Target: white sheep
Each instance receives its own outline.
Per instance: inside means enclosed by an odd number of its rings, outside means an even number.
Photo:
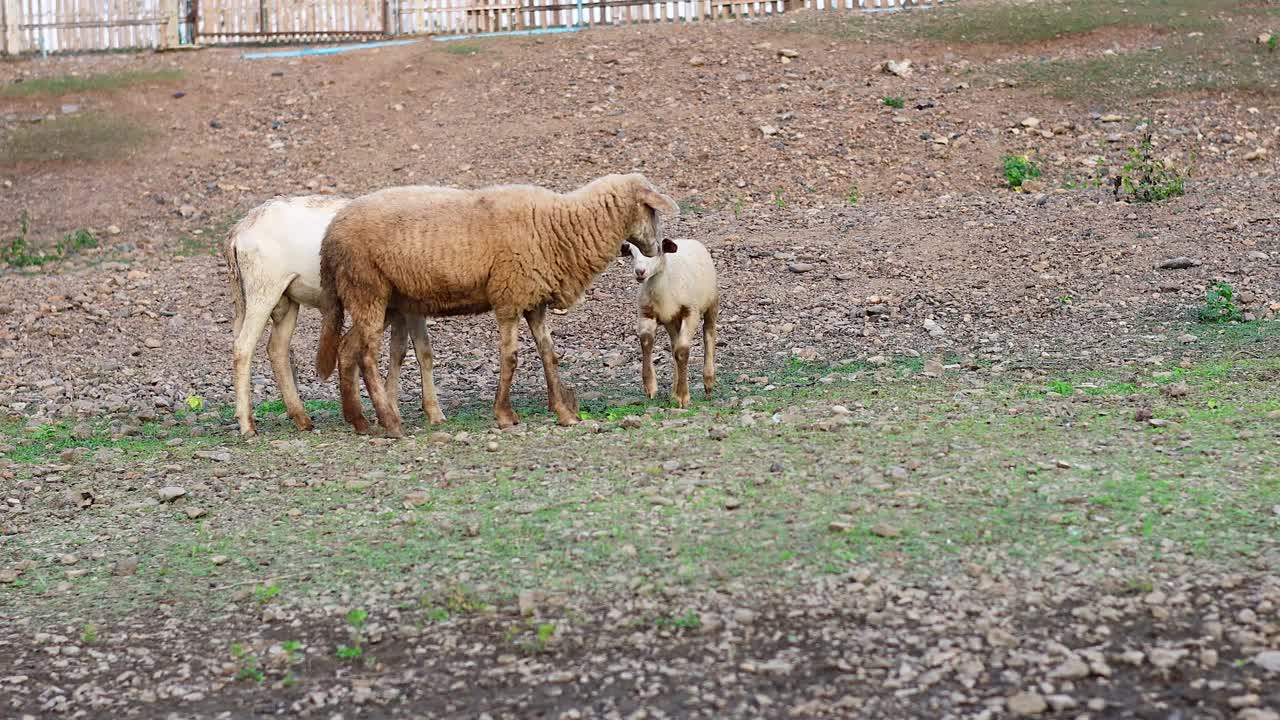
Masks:
[[[223,246],[234,304],[233,367],[237,417],[241,434],[247,437],[256,434],[250,390],[251,359],[268,319],[274,323],[268,346],[268,358],[290,417],[300,430],[311,430],[311,422],[298,395],[295,372],[290,358],[290,341],[296,325],[299,306],[317,307],[322,299],[320,284],[320,245],[331,219],[351,201],[347,198],[317,195],[272,199],[248,212],[233,228]],[[387,381],[388,395],[396,398],[401,367],[406,353],[406,338],[411,335],[422,376],[422,408],[432,423],[443,422],[432,379],[432,355],[423,317],[388,314],[392,330],[390,363]]]
[[[718,316],[719,302],[714,263],[705,246],[696,240],[663,240],[659,255],[646,257],[629,244],[625,249],[631,257],[636,278],[640,283],[638,332],[642,355],[642,378],[646,396],[651,399],[656,396],[657,386],[652,357],[657,325],[662,323],[669,335],[675,360],[675,374],[672,395],[681,408],[687,408],[690,401],[688,385],[688,358],[698,317],[702,319],[704,355],[703,372],[704,389],[707,396],[711,395],[715,382],[716,321]]]

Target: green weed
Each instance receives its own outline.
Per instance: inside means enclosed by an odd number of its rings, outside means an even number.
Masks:
[[[97,642],[98,638],[97,626],[92,623],[86,623],[82,629],[81,639],[83,644],[87,645],[91,645]]]
[[[1223,281],[1215,281],[1206,292],[1204,307],[1199,312],[1198,317],[1200,321],[1205,323],[1228,322],[1238,322],[1243,320],[1243,313],[1234,301],[1235,294],[1234,289],[1230,284]]]
[[[1026,156],[1017,156],[1007,155],[1002,158],[1002,164],[1005,180],[1010,188],[1019,189],[1028,180],[1041,177],[1041,169]]]
[[[268,586],[261,586],[254,591],[254,597],[256,602],[260,605],[266,605],[279,596],[282,591],[278,585],[273,584]]]
[[[261,683],[267,676],[260,666],[259,658],[241,643],[235,643],[230,646],[230,654],[236,665],[236,680],[250,680]]]
[[[55,244],[49,252],[35,251],[28,242],[29,224],[29,215],[24,211],[19,218],[19,234],[11,239],[8,244],[0,247],[0,260],[12,267],[38,266],[62,260],[82,250],[97,247],[98,243],[92,234],[82,229],[66,236]]]
[[[783,190],[780,188],[773,191],[773,200],[776,207],[780,209],[785,209],[787,206],[787,202],[784,195]]]
[[[689,611],[683,615],[675,617],[669,616],[660,616],[654,619],[654,623],[656,627],[667,629],[696,630],[701,627],[702,623],[700,616],[695,611]]]
[[[1152,133],[1148,129],[1139,145],[1128,149],[1127,153],[1128,159],[1122,167],[1119,179],[1121,189],[1134,201],[1144,203],[1161,201],[1184,194],[1187,174],[1172,168],[1164,162],[1153,159]]]
[[[902,98],[891,96],[886,96],[881,99],[883,104],[891,108],[900,109],[905,106],[905,102]]]
[[[851,185],[847,191],[846,198],[847,203],[851,205],[858,205],[862,197],[860,189],[857,185]]]

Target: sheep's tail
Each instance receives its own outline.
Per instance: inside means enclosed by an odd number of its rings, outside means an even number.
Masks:
[[[236,242],[242,226],[238,223],[223,243],[223,253],[227,268],[234,309],[233,318],[233,336],[238,338],[243,324],[246,312],[246,300],[242,277],[236,252]]]
[[[334,285],[333,270],[321,254],[320,263],[320,286],[324,293],[324,304],[320,321],[320,348],[316,352],[316,373],[320,374],[320,380],[328,379],[338,362],[338,342],[342,336],[342,321],[343,309],[342,302]]]

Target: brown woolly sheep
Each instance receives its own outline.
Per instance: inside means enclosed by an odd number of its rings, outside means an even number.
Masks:
[[[359,367],[378,419],[388,436],[402,437],[402,422],[394,406],[387,402],[375,365],[383,319],[388,310],[426,316],[468,315],[494,311],[499,326],[501,373],[494,409],[499,426],[508,427],[519,422],[508,397],[517,365],[518,322],[525,317],[543,363],[549,406],[562,426],[578,422],[572,391],[561,386],[555,352],[545,318],[548,307],[570,308],[629,240],[646,256],[656,255],[660,241],[659,213],[678,213],[678,206],[639,174],[604,176],[566,195],[527,185],[496,186],[473,191],[421,186],[391,188],[356,199],[333,218],[321,246],[321,281],[326,303],[316,369],[326,379],[337,364],[344,417],[359,434],[369,431],[359,401],[355,372]],[[344,311],[351,314],[352,326],[339,342]]]

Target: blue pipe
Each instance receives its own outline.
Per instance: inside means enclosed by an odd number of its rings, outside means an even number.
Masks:
[[[403,45],[418,42],[417,38],[408,40],[386,41],[369,43],[319,48],[309,48],[297,50],[242,54],[242,58],[249,59],[296,57],[302,56],[335,54],[349,51],[381,47]]]
[[[479,38],[510,36],[521,36],[558,33],[573,32],[584,29],[582,26],[571,26],[567,27],[560,27],[529,30],[494,32],[468,35],[454,35],[431,38],[435,42],[445,42]]]

